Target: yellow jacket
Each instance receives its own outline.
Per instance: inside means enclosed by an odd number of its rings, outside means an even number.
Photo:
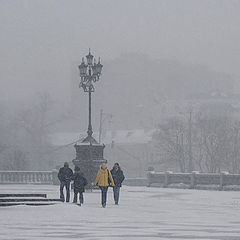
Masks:
[[[103,169],[100,168],[98,171],[96,178],[94,182],[94,185],[103,186],[109,186],[108,179],[108,175],[109,177],[111,182],[111,186],[115,186],[114,181],[112,177],[112,174],[111,173],[107,168],[103,170]]]

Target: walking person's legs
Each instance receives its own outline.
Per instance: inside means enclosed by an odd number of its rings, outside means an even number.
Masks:
[[[76,190],[74,190],[74,196],[73,203],[77,203],[77,194],[78,194]]]
[[[65,184],[66,190],[66,202],[69,202],[70,198],[70,182],[68,182]]]
[[[101,202],[103,207],[106,207],[107,195],[107,193],[108,187],[99,186],[99,187],[101,190]]]
[[[60,199],[63,201],[65,201],[63,190],[64,186],[64,184],[62,181],[60,184]]]
[[[103,207],[106,207],[107,197],[107,195],[108,187],[103,187],[103,198],[102,203]]]
[[[80,204],[83,204],[84,200],[83,196],[83,192],[80,192],[79,201],[80,199]]]
[[[99,187],[101,191],[101,203],[103,207],[104,201],[104,194],[103,187],[99,186]]]
[[[114,197],[115,205],[118,205],[119,199],[120,187],[116,186],[113,187],[113,191]]]
[[[116,191],[116,186],[113,187],[113,191],[114,201],[116,205],[117,200],[116,199],[116,194],[117,196]]]

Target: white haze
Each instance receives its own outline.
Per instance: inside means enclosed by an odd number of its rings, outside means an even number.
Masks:
[[[208,65],[213,70],[229,73],[237,78],[240,74],[240,33],[239,29],[240,19],[240,1],[232,0],[203,0],[199,1],[185,0],[160,1],[156,0],[130,0],[114,1],[110,0],[94,1],[86,1],[38,0],[34,1],[28,0],[14,1],[0,0],[0,80],[1,84],[0,93],[0,100],[9,102],[30,99],[39,92],[49,92],[56,99],[62,102],[70,100],[71,76],[71,70],[73,65],[81,61],[81,57],[86,55],[89,46],[96,57],[101,56],[104,62],[117,58],[123,53],[136,52],[148,55],[153,59],[173,59],[184,63]],[[118,71],[123,72],[124,68]]]

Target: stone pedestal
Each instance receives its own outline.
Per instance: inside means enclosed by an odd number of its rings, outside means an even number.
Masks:
[[[103,156],[103,152],[105,145],[102,145],[98,143],[95,139],[91,137],[87,137],[87,138],[83,140],[84,141],[74,146],[76,150],[76,157],[73,161],[73,165],[80,167],[81,170],[88,181],[88,187],[91,187],[91,183],[94,181],[97,174],[97,172],[101,163],[107,163],[107,159],[106,161]]]

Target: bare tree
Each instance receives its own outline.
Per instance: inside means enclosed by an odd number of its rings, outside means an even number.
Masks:
[[[196,117],[191,120],[191,154],[189,155],[189,122],[179,121],[181,120],[175,117],[167,119],[159,124],[159,129],[154,137],[158,151],[164,159],[163,161],[169,168],[173,168],[171,164],[175,163],[179,171],[184,172],[189,171],[189,159],[190,155],[196,170],[203,172],[207,172],[216,173],[225,170],[234,173],[240,173],[240,144],[239,137],[240,125],[238,120],[230,114],[215,114],[200,112],[196,112]]]
[[[185,172],[186,170],[185,153],[184,141],[184,137],[185,129],[183,124],[179,119],[175,118],[169,118],[165,123],[159,124],[159,130],[155,135],[156,144],[158,148],[159,153],[160,153],[164,156],[165,160],[165,165],[169,164],[167,163],[172,163],[177,164],[178,167],[181,172]]]

